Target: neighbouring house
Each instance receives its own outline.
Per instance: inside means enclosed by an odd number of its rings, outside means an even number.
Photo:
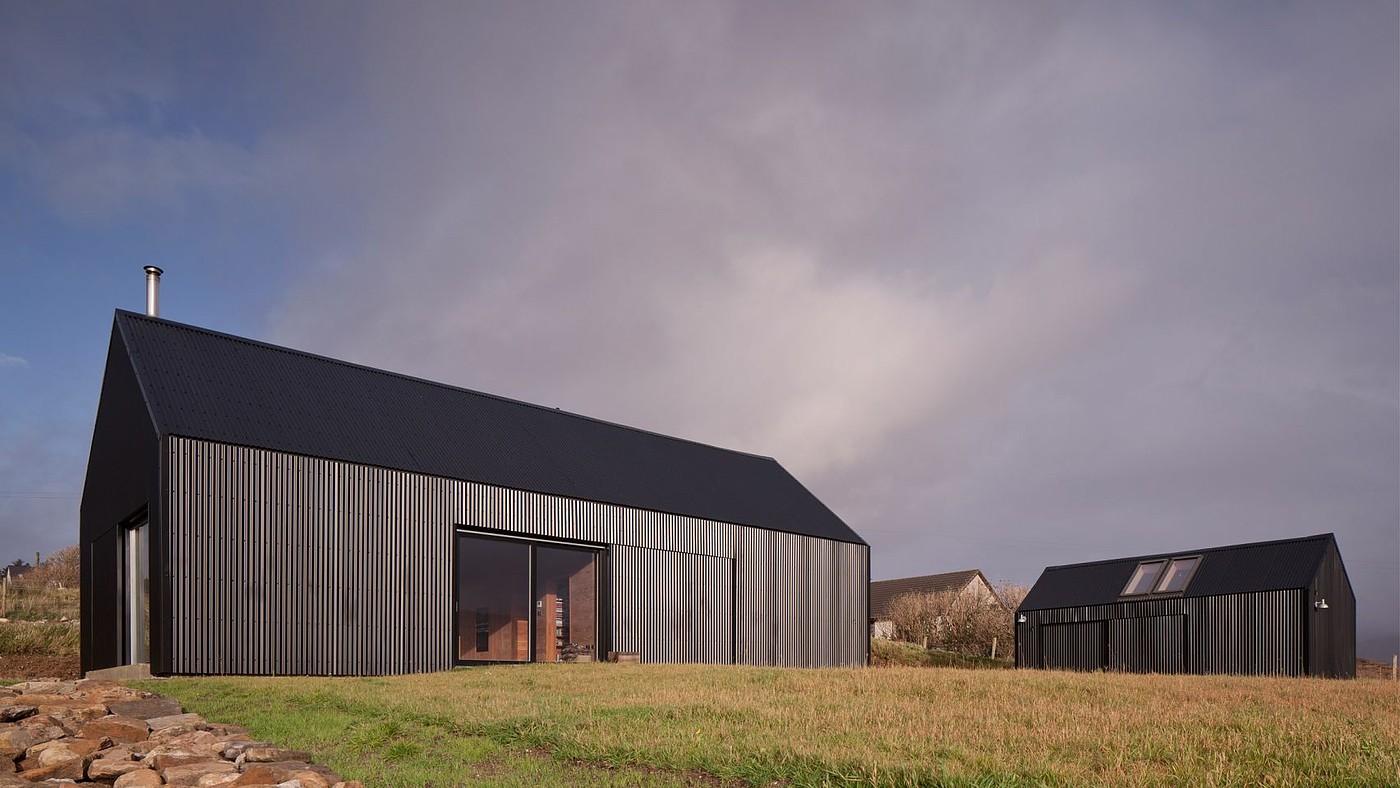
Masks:
[[[1164,673],[1266,674],[1355,678],[1356,626],[1355,599],[1333,534],[1047,567],[1016,612],[1017,667]]]
[[[898,597],[913,594],[929,595],[944,594],[956,594],[969,596],[988,604],[1001,605],[1000,599],[981,571],[972,569],[960,571],[870,582],[870,605],[871,633],[875,638],[889,639],[895,636],[895,627],[890,615],[891,606]]]
[[[281,674],[360,675],[432,671],[481,662],[591,661],[615,652],[647,662],[696,662],[791,666],[866,665],[869,546],[773,458],[737,452],[134,313],[116,312],[82,501],[82,667],[87,670],[146,663],[155,674]]]

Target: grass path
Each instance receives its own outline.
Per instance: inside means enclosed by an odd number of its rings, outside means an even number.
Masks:
[[[1400,786],[1400,685],[1386,681],[1157,676],[920,668],[789,670],[740,667],[588,664],[482,667],[429,675],[369,678],[184,678],[140,683],[141,687],[168,694],[213,719],[246,725],[258,736],[312,751],[330,767],[375,786],[584,784],[597,785],[682,785],[714,779],[744,784],[1010,786],[1033,785]]]

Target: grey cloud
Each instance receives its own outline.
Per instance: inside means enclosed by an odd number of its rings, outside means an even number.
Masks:
[[[458,18],[374,20],[362,73],[376,122],[345,137],[351,147],[386,142],[362,181],[369,189],[367,242],[296,293],[275,330],[280,339],[376,364],[779,457],[869,537],[884,575],[976,566],[1026,582],[1047,562],[1337,530],[1347,555],[1395,554],[1396,380],[1394,56],[1363,11],[1282,10],[1253,26],[1226,17],[1039,9],[1023,17],[951,5],[896,17],[825,6],[799,19],[757,7],[707,7],[590,15],[567,26],[516,9]],[[1365,626],[1393,637],[1396,593],[1357,562]]]
[[[1336,530],[1361,598],[1364,643],[1396,648],[1400,449],[1400,313],[1395,216],[1400,214],[1400,11],[1389,5],[1267,7],[945,4],[910,6],[699,4],[488,6],[267,5],[241,19],[160,19],[141,63],[83,91],[80,73],[50,75],[71,116],[114,117],[103,96],[136,95],[144,108],[187,106],[189,83],[169,64],[176,40],[225,26],[258,45],[226,88],[230,109],[262,119],[236,134],[125,121],[115,131],[86,125],[38,152],[79,166],[44,180],[57,203],[111,211],[135,199],[168,206],[190,193],[229,193],[267,205],[286,221],[298,281],[274,308],[268,338],[311,350],[777,457],[872,542],[878,577],[981,567],[993,577],[1029,582],[1047,564]],[[0,121],[0,137],[31,139]]]

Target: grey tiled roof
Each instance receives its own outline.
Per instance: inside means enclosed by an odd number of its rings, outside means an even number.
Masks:
[[[870,582],[870,614],[873,619],[882,620],[888,618],[888,608],[895,598],[905,594],[916,593],[930,594],[961,590],[967,587],[970,582],[979,577],[986,582],[980,571],[975,569],[954,572]]]

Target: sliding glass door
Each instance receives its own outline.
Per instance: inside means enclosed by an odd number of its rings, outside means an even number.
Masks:
[[[505,662],[564,662],[596,660],[598,641],[598,550],[586,548],[459,533],[457,547],[457,660],[462,661]]]
[[[595,659],[597,642],[596,587],[596,552],[591,550],[540,545],[535,548],[536,564],[536,633],[534,659],[541,662],[591,661]]]
[[[464,661],[526,661],[530,660],[529,619],[528,610],[530,548],[528,543],[458,535],[458,659]]]

